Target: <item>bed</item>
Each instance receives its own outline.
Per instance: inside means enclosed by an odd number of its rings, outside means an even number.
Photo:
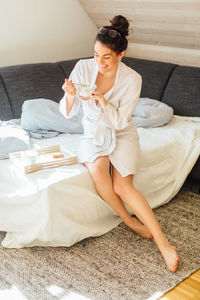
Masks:
[[[17,170],[9,160],[0,160],[0,202],[1,206],[0,213],[0,230],[5,232],[5,236],[2,242],[3,246],[9,248],[17,248],[39,246],[69,246],[88,237],[104,235],[123,221],[98,195],[88,169],[82,164],[78,164],[43,170],[25,175]],[[138,127],[138,133],[140,137],[141,154],[139,171],[134,175],[133,184],[145,196],[151,207],[155,208],[168,202],[177,194],[198,159],[200,152],[200,117],[190,117],[174,115],[169,123],[161,127],[147,128]],[[31,138],[31,146],[47,146],[59,144],[63,148],[69,149],[79,157],[79,142],[82,134],[60,134],[55,137],[42,140]],[[133,212],[126,206],[130,213]]]

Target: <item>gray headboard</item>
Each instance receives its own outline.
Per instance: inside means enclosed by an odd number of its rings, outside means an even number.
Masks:
[[[4,67],[0,68],[0,120],[8,120],[12,118],[19,118],[21,115],[21,108],[24,101],[29,99],[40,98],[47,98],[57,102],[61,99],[63,92],[61,88],[65,77],[68,77],[78,59],[74,59],[52,63],[38,63]],[[124,57],[123,62],[141,74],[143,82],[142,86],[141,97],[146,97],[162,101],[173,107],[175,114],[189,116],[200,116],[200,68],[196,67],[191,67],[179,66],[174,64],[147,60]]]

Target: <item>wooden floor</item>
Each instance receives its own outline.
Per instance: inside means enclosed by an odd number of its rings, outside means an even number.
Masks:
[[[180,283],[174,288],[166,293],[166,294],[159,298],[159,300],[200,300],[200,269],[194,273],[189,277]]]

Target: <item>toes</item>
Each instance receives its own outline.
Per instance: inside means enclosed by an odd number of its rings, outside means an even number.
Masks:
[[[167,265],[168,269],[172,272],[174,273],[174,271],[175,273],[178,267],[178,265],[172,267],[172,266]]]
[[[174,273],[175,273],[177,268],[176,268],[172,270],[169,270]]]
[[[151,233],[148,237],[149,239],[153,239],[153,235]]]
[[[168,269],[172,272],[174,273],[177,269],[178,267],[179,261],[178,256],[175,264],[176,265],[171,266],[173,265],[167,265]]]
[[[178,267],[178,265],[177,265],[170,271],[174,273],[174,271],[175,273]]]
[[[166,249],[168,251],[166,251],[164,256],[167,268],[172,272],[174,273],[177,270],[179,262],[179,257],[177,252],[176,247],[171,245],[171,246]]]

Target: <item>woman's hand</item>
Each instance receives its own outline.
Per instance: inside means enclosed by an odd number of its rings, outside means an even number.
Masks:
[[[100,103],[104,103],[102,102],[106,101],[102,93],[101,93],[97,90],[96,90],[92,93],[91,98],[92,100],[96,100],[100,102]]]
[[[74,97],[76,94],[76,89],[74,85],[70,79],[69,81],[66,77],[65,82],[62,87],[62,88],[66,94],[70,96],[70,97]]]
[[[107,104],[107,102],[104,97],[102,93],[101,93],[97,90],[95,90],[90,97],[85,98],[79,95],[79,98],[84,101],[93,100],[97,101],[95,102],[100,102],[101,105],[103,109],[104,109]]]
[[[100,102],[102,109],[104,110],[107,104],[107,102],[102,93],[101,93],[97,90],[96,90],[92,93],[91,98],[92,99],[96,101]]]

